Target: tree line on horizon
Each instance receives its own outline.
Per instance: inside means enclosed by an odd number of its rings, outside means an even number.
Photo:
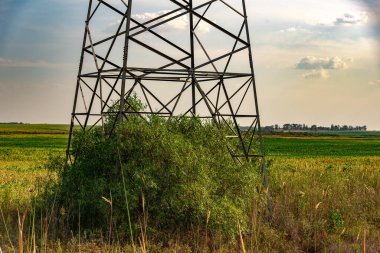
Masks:
[[[305,124],[292,124],[286,123],[288,124],[284,124],[281,126],[277,124],[269,126],[265,126],[264,129],[265,132],[272,131],[288,131],[292,130],[305,131],[321,131],[319,130],[328,131],[367,131],[367,125],[361,126],[341,125],[337,125],[331,124],[331,127],[313,125],[309,126]]]

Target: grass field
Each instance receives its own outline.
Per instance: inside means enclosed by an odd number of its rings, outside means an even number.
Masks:
[[[256,236],[249,239],[252,252],[271,252],[269,248],[276,252],[363,252],[363,246],[370,252],[380,252],[380,228],[380,136],[363,134],[350,136],[344,133],[337,136],[265,136],[264,140],[268,163],[275,218],[271,226],[267,225],[259,216],[257,211],[254,218]],[[0,204],[7,216],[7,209],[11,213],[19,206],[29,201],[35,190],[37,184],[43,184],[47,171],[42,167],[50,155],[64,154],[67,142],[68,125],[7,125],[0,125]],[[0,245],[7,242],[4,230],[0,225]]]
[[[0,195],[8,201],[14,204],[22,203],[28,199],[32,193],[37,181],[45,177],[47,173],[42,167],[50,155],[64,154],[65,147],[67,144],[68,125],[23,125],[19,124],[15,125],[0,124]]]
[[[66,149],[69,126],[65,125],[29,124],[0,124],[0,178],[2,178],[0,186],[0,194],[6,192],[12,192],[18,195],[18,199],[22,200],[23,196],[29,196],[28,192],[31,190],[37,179],[43,177],[46,173],[41,165],[45,163],[48,157],[52,155],[64,155]],[[347,136],[347,132],[336,132],[337,136],[330,136],[322,134],[321,136],[276,136],[265,135],[264,140],[266,154],[270,162],[272,160],[282,159],[287,161],[296,159],[298,162],[307,158],[326,158],[342,161],[346,160],[349,164],[355,157],[360,158],[366,157],[368,159],[380,157],[380,137],[374,137],[379,132],[373,132],[369,137],[361,132],[352,132],[353,137]]]
[[[352,157],[375,156],[380,156],[380,137],[360,137],[362,138],[345,136],[327,137],[326,136],[320,137],[281,137],[267,136],[264,140],[267,155],[271,157],[296,157],[300,158],[305,157]]]

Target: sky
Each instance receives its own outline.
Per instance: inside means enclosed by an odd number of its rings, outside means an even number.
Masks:
[[[328,1],[312,0],[246,0],[252,46],[258,96],[262,125],[293,123],[328,126],[332,124],[367,125],[369,130],[380,130],[380,0],[332,0]],[[51,123],[69,124],[72,107],[88,1],[84,0],[1,0],[0,5],[0,122]],[[139,4],[134,13],[142,18],[166,10],[164,6],[158,6],[148,0],[138,0]],[[173,25],[172,29],[181,29],[181,23]]]

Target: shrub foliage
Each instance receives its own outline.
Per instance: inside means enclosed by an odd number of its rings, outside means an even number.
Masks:
[[[77,158],[73,165],[67,165],[60,173],[60,179],[53,191],[56,197],[57,206],[63,213],[70,230],[78,230],[79,219],[82,230],[109,232],[110,223],[118,235],[128,235],[132,229],[133,234],[141,233],[142,226],[150,235],[161,236],[170,233],[183,233],[197,227],[206,228],[211,232],[220,233],[227,237],[236,236],[238,223],[243,231],[248,229],[248,208],[255,193],[256,173],[249,164],[237,165],[228,152],[219,129],[211,122],[205,123],[196,118],[176,117],[169,121],[156,117],[145,119],[134,115],[118,126],[113,137],[104,137],[102,127],[89,132],[76,133],[73,145],[74,154]]]

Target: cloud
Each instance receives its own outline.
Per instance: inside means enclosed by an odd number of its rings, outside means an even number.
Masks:
[[[64,66],[61,64],[57,64],[51,63],[44,61],[34,61],[20,60],[16,60],[10,59],[0,58],[0,67],[23,67],[42,68],[56,68]]]
[[[286,29],[280,30],[280,32],[296,32],[297,30],[297,28],[295,27],[291,27]]]
[[[308,56],[303,58],[297,63],[296,68],[299,69],[344,69],[348,66],[347,62],[352,62],[353,60],[352,58],[342,59],[336,56],[335,57],[327,58],[319,58],[312,56]]]
[[[328,79],[330,76],[328,70],[340,70],[348,68],[348,63],[352,63],[354,58],[346,58],[342,59],[336,56],[335,57],[319,58],[312,56],[308,56],[301,59],[296,65],[296,69],[305,70],[313,70],[303,75],[304,79]]]
[[[369,85],[376,86],[380,86],[380,79],[376,80],[374,80],[369,82]]]
[[[310,33],[310,31],[306,29],[300,27],[296,27],[292,26],[294,27],[290,27],[286,29],[280,30],[281,33],[294,33],[298,32],[297,33],[301,32],[306,33]]]
[[[312,20],[306,21],[306,24],[311,26],[318,27],[328,27],[347,26],[364,25],[368,23],[369,17],[369,13],[364,11],[357,11],[355,12],[352,11],[348,12],[344,12],[341,16],[335,17],[330,16],[329,18],[322,19],[316,20]]]
[[[330,76],[328,71],[322,68],[318,69],[316,69],[303,75],[304,78],[307,79],[328,79]]]
[[[188,24],[188,20],[186,16],[184,15],[172,20],[167,22],[166,25],[174,29],[185,30]],[[161,11],[157,12],[147,12],[140,14],[134,14],[133,17],[134,18],[142,22],[145,22],[153,19],[165,14],[169,12],[170,11]],[[162,20],[166,20],[171,18],[176,15],[175,14],[171,14],[166,17],[161,19]]]
[[[176,18],[160,26],[161,27],[163,27],[176,30],[184,30],[188,29],[189,25],[188,15],[183,15],[181,16]],[[168,10],[162,10],[164,11],[154,12],[147,12],[139,14],[135,14],[131,16],[137,20],[143,22],[145,22],[158,17],[165,14],[169,12]],[[201,33],[208,33],[210,30],[210,25],[204,22],[200,22],[196,30],[197,31]],[[177,15],[179,13],[173,13],[175,14],[171,14],[164,18],[160,19],[160,21],[167,20]]]
[[[362,12],[358,13],[346,13],[341,17],[336,18],[336,19],[334,23],[336,25],[344,25],[348,26],[360,24],[366,24],[368,21],[368,14],[365,12]]]

